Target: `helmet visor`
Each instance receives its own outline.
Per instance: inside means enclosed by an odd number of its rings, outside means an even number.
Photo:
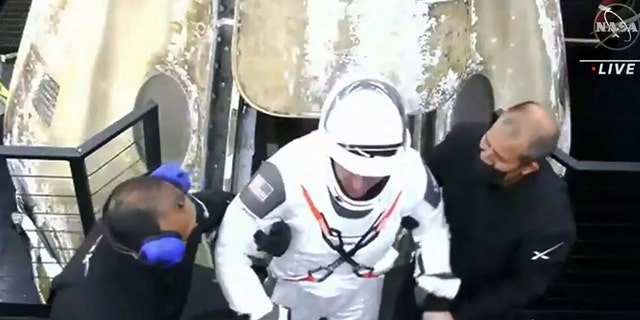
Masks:
[[[371,147],[351,146],[334,143],[329,148],[329,157],[345,169],[355,174],[365,177],[385,177],[389,176],[401,166],[400,157],[403,149],[402,145]]]

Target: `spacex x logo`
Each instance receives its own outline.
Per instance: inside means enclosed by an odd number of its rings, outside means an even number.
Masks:
[[[543,251],[533,251],[533,255],[531,259],[532,260],[536,260],[540,259],[545,260],[549,260],[549,258],[548,254],[560,247],[564,244],[564,242],[560,242],[554,246]]]

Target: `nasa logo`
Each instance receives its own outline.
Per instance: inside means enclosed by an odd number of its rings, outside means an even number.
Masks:
[[[595,37],[599,42],[596,47],[602,46],[611,50],[618,51],[626,49],[633,45],[639,37],[638,28],[638,21],[640,17],[631,7],[623,4],[617,4],[601,5],[597,6],[599,10],[594,20],[593,33]]]

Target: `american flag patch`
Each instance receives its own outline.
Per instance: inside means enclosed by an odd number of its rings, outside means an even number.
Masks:
[[[259,201],[265,201],[270,195],[274,190],[272,186],[259,174],[254,177],[254,178],[248,186],[248,188],[255,196]]]

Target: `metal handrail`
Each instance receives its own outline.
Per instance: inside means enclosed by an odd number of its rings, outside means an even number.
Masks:
[[[577,160],[570,155],[559,149],[557,149],[550,157],[563,166],[574,171],[589,172],[640,172],[640,162],[627,162],[605,161],[593,161]]]
[[[596,45],[600,43],[600,40],[593,38],[565,38],[564,41],[568,44],[591,44]]]
[[[85,235],[89,233],[95,222],[95,213],[85,160],[89,156],[127,130],[142,121],[143,129],[145,153],[145,159],[148,169],[151,170],[161,165],[161,151],[159,127],[159,117],[158,106],[154,101],[134,110],[96,134],[77,147],[31,146],[10,146],[0,145],[0,155],[10,159],[45,160],[58,160],[67,161],[69,165],[81,222]]]

